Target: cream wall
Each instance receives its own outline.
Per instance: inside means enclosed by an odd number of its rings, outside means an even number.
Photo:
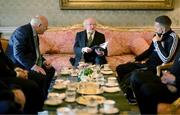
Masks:
[[[175,0],[175,6],[174,10],[169,11],[163,10],[110,10],[60,10],[59,5],[59,0],[0,0],[0,27],[16,27],[28,22],[30,18],[31,17],[37,14],[41,14],[46,16],[49,20],[49,25],[52,26],[63,26],[70,25],[78,23],[81,23],[83,19],[88,17],[92,17],[96,18],[99,22],[100,23],[113,26],[138,27],[148,27],[153,25],[154,18],[159,15],[161,15],[165,14],[171,17],[173,21],[173,27],[180,27],[180,0]]]

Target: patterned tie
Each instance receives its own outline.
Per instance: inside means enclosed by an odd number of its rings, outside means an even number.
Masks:
[[[88,42],[88,46],[90,46],[93,40],[92,35],[94,33],[90,32],[88,33],[89,35]]]
[[[42,59],[39,48],[38,41],[38,36],[36,36],[38,35],[34,36],[34,40],[36,52],[36,58],[37,56],[36,61],[36,65],[40,66],[41,68],[42,64]]]

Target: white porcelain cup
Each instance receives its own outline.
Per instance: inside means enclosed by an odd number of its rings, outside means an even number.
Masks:
[[[115,77],[109,77],[107,81],[107,82],[109,85],[113,85],[117,83],[117,81]]]
[[[65,107],[61,107],[56,110],[57,114],[58,115],[69,115],[71,111],[69,108]]]
[[[87,106],[87,112],[90,113],[97,113],[98,111],[98,104],[95,102],[91,103],[88,103]]]
[[[104,100],[103,107],[104,111],[109,111],[113,109],[115,104],[115,101],[113,100],[106,100],[105,102]]]
[[[67,89],[65,93],[66,95],[66,101],[69,102],[74,102],[76,98],[76,90],[68,89]]]
[[[110,69],[109,64],[104,64],[104,70],[109,70]]]

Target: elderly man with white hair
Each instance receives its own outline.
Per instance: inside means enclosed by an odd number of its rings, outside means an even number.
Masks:
[[[44,16],[36,16],[31,19],[30,23],[24,25],[17,28],[13,33],[9,41],[8,47],[6,52],[8,56],[18,67],[28,70],[30,72],[27,74],[33,74],[31,78],[29,79],[32,79],[36,81],[43,90],[45,93],[46,96],[48,91],[48,90],[51,80],[54,75],[55,69],[51,66],[49,62],[44,59],[40,53],[39,48],[39,39],[38,34],[43,34],[47,29],[48,25],[48,21],[46,17]]]
[[[103,64],[107,63],[105,57],[107,54],[107,48],[99,50],[97,47],[101,46],[99,45],[105,43],[105,38],[104,34],[100,33],[101,32],[96,31],[96,20],[92,18],[87,18],[86,20],[85,18],[83,25],[84,23],[84,29],[86,30],[77,33],[76,36],[74,47],[75,56],[75,60],[73,64],[74,66],[78,66],[79,63],[82,58],[85,62],[95,64]]]

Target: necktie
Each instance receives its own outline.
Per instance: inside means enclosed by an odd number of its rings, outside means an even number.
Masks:
[[[41,66],[42,66],[42,58],[40,52],[38,43],[38,39],[37,35],[35,36],[34,37],[34,41],[36,53],[36,65]]]
[[[93,40],[92,35],[94,33],[90,32],[89,32],[88,45],[89,46],[90,46]]]

